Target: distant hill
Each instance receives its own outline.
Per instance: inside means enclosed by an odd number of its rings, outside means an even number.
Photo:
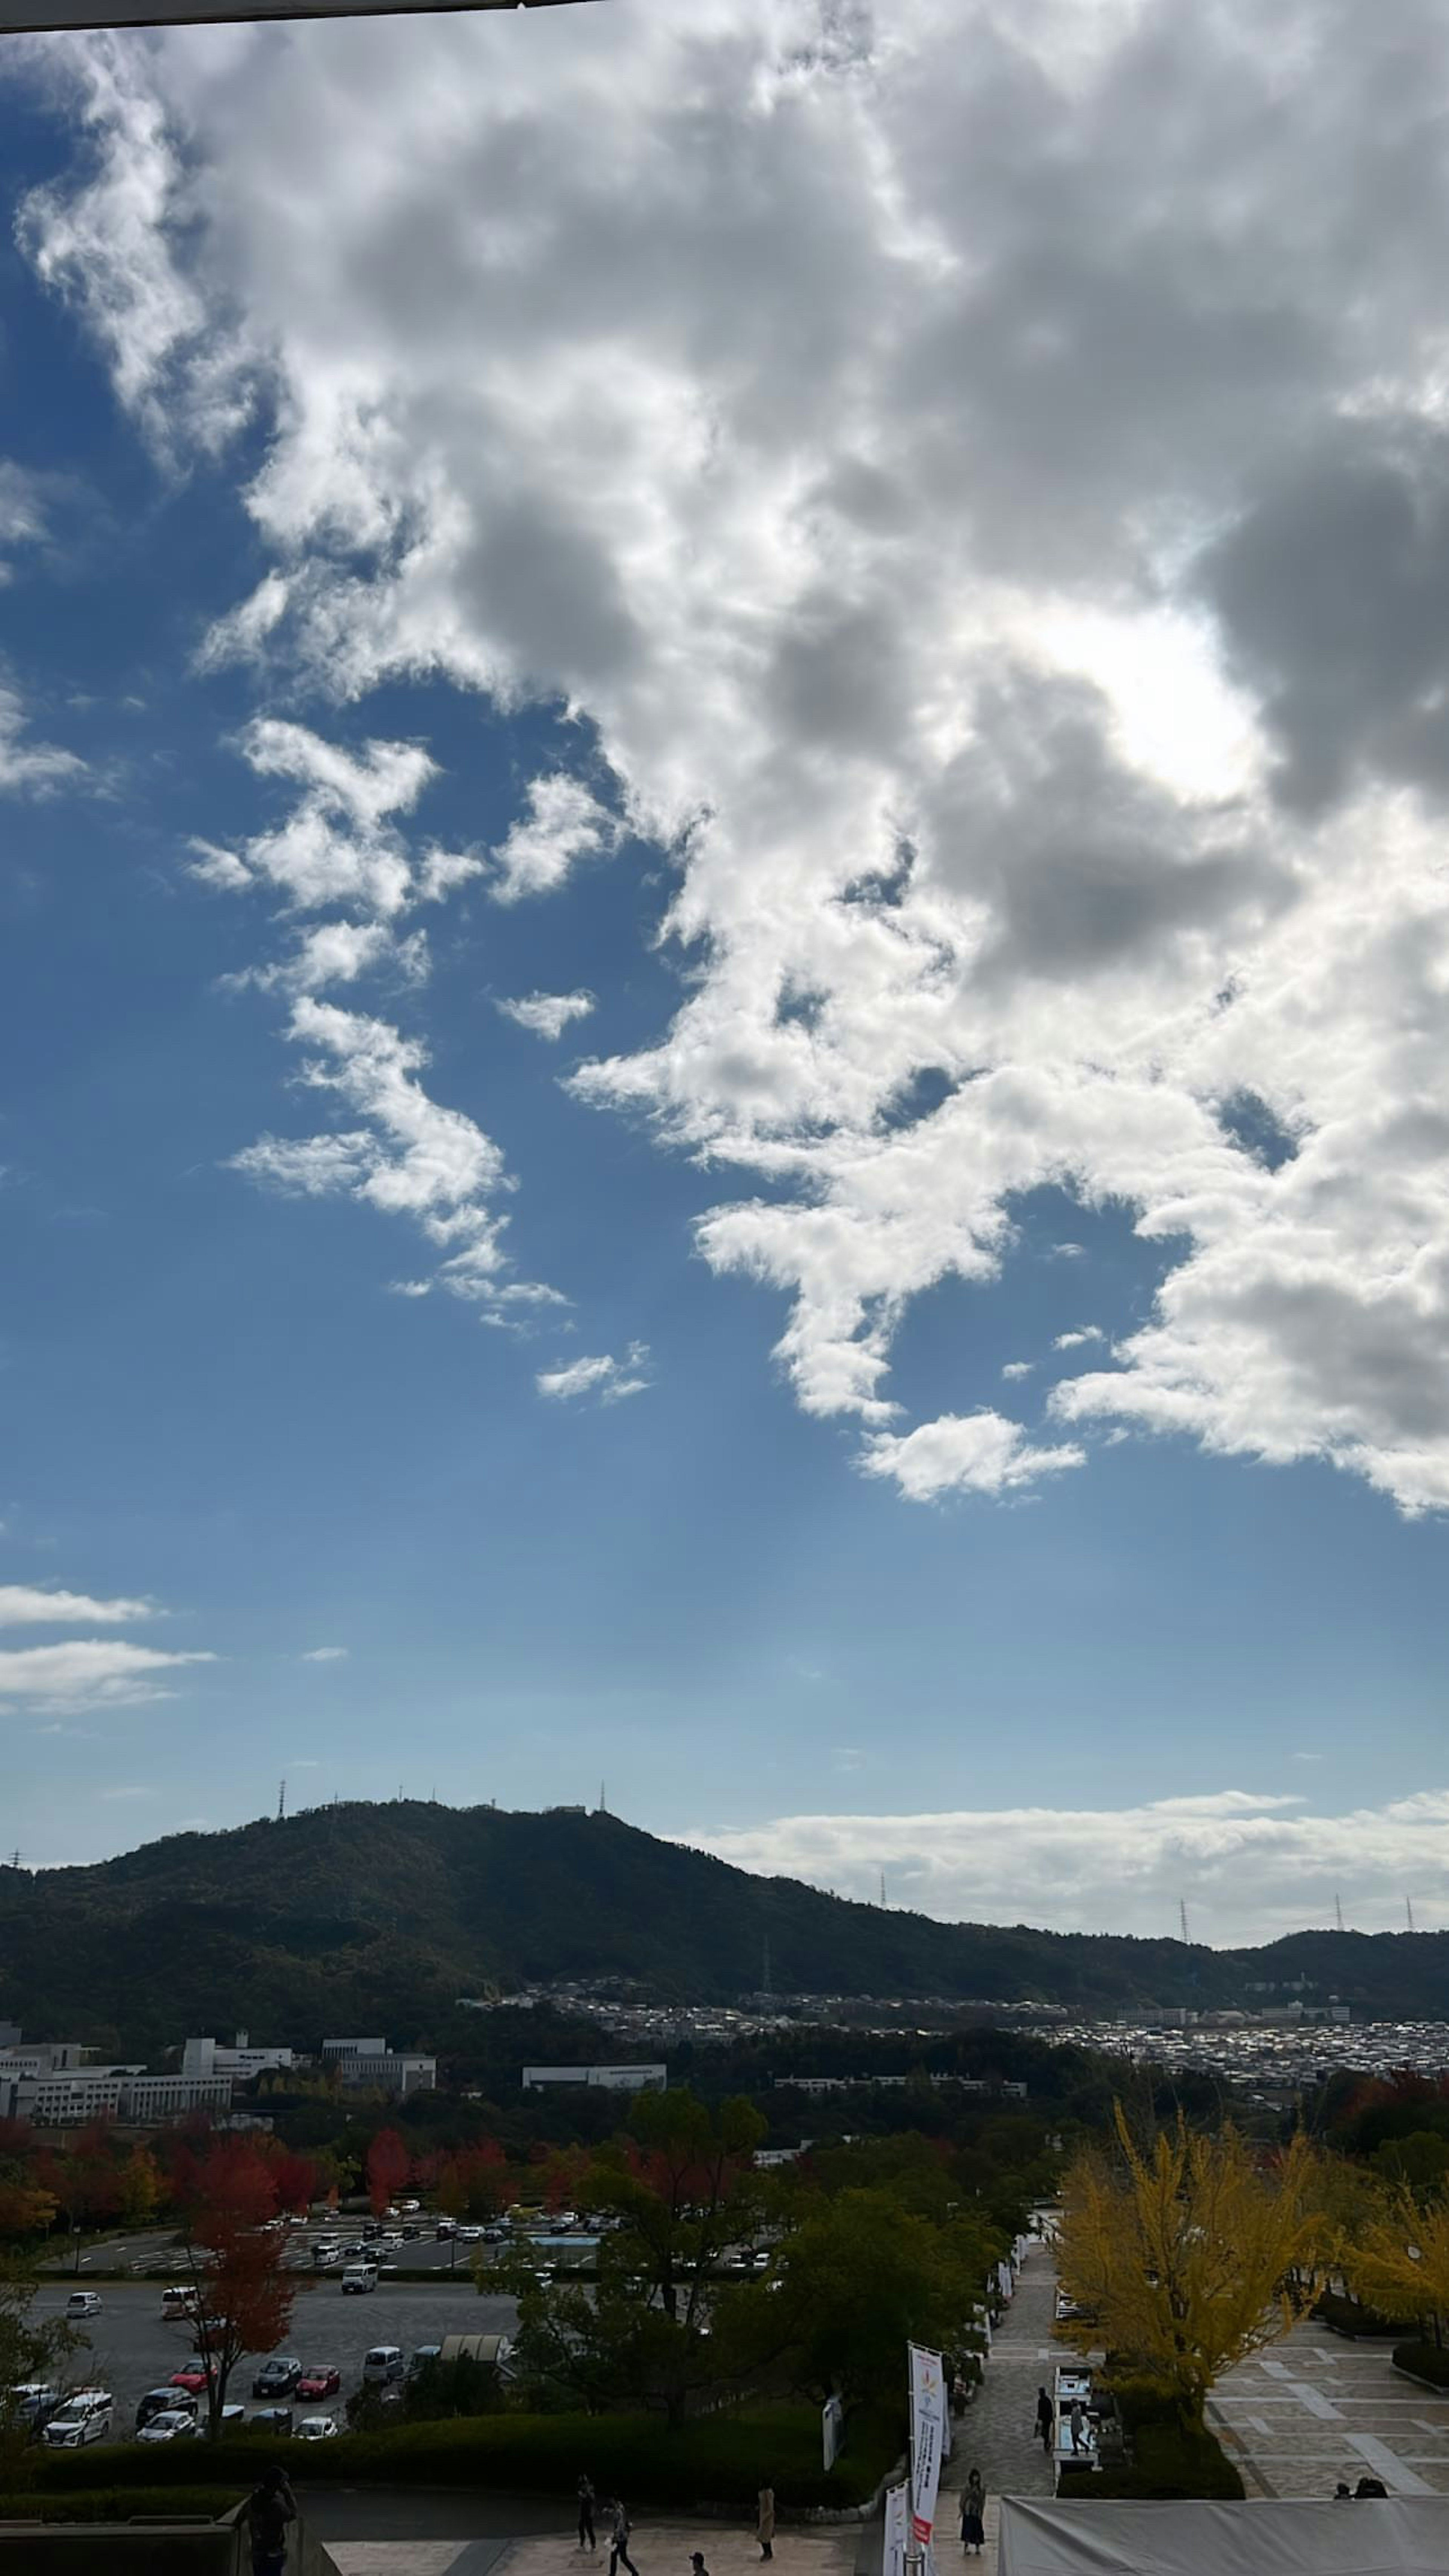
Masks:
[[[759,1985],[767,1939],[773,1980],[781,1991],[1054,2003],[1075,2011],[1126,2009],[1148,2001],[1213,2006],[1246,2002],[1248,1981],[1304,1977],[1373,2014],[1449,2019],[1449,1936],[1302,1932],[1258,1951],[1218,1952],[1171,1941],[952,1924],[836,1898],[792,1880],[758,1877],[597,1812],[531,1813],[401,1802],[338,1805],[220,1833],[174,1835],[102,1864],[33,1873],[0,1867],[0,2017],[18,2018],[32,2034],[87,2038],[116,2049],[153,2052],[187,2034],[247,2026],[255,2036],[313,2044],[326,2033],[381,2031],[400,2043],[429,2042],[455,2021],[454,2000],[494,1982],[624,1976],[667,1998],[730,2001]]]

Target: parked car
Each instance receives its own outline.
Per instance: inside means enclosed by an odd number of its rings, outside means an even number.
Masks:
[[[469,2243],[481,2241],[485,2231],[480,2226],[461,2226],[457,2231],[460,2242]]]
[[[403,2378],[406,2370],[405,2357],[400,2347],[392,2344],[379,2344],[368,2351],[363,2362],[363,2380],[365,2385],[382,2386]]]
[[[293,2410],[284,2404],[258,2408],[247,2420],[246,2429],[248,2433],[264,2433],[279,2437],[289,2437],[293,2431]]]
[[[84,2388],[72,2392],[44,2426],[42,2440],[49,2447],[75,2447],[107,2439],[111,2431],[113,2400],[110,2392],[93,2388]]]
[[[200,2439],[201,2429],[194,2412],[174,2408],[152,2417],[137,2430],[137,2441],[148,2443],[161,2443],[181,2439]]]
[[[416,2375],[437,2363],[441,2358],[441,2344],[427,2344],[414,2349],[409,2362],[409,2375]]]
[[[238,2402],[229,2402],[220,2409],[219,2428],[223,2433],[241,2430],[246,2424],[246,2407]]]
[[[434,2233],[437,2241],[446,2241],[458,2233],[457,2222],[449,2217],[436,2222]]]
[[[377,2283],[377,2271],[375,2265],[369,2262],[349,2265],[343,2272],[341,2287],[343,2294],[359,2294],[374,2291]]]
[[[213,2373],[211,2365],[201,2356],[194,2356],[172,2375],[171,2386],[199,2398],[207,2392]]]
[[[67,2300],[65,2314],[68,2320],[92,2317],[102,2313],[103,2303],[99,2293],[89,2290],[72,2291]]]
[[[189,2316],[199,2306],[199,2293],[195,2287],[186,2285],[173,2285],[162,2290],[161,2312],[163,2319],[174,2319]]]
[[[313,2364],[303,2369],[296,2382],[294,2392],[299,2399],[315,2400],[339,2394],[341,2383],[339,2370],[331,2364]]]
[[[163,2412],[188,2411],[195,2415],[197,2407],[196,2399],[172,2385],[157,2386],[145,2393],[138,2402],[135,2420],[137,2433]]]
[[[420,2201],[415,2198],[405,2198],[397,2203],[398,2214],[411,2216],[417,2214],[420,2209]]]
[[[10,2402],[16,2416],[36,2434],[40,2433],[47,2421],[62,2404],[65,2391],[49,2383],[31,2382],[13,2386],[10,2391]]]
[[[340,2429],[335,2419],[328,2416],[313,2416],[304,2418],[296,2428],[297,2438],[313,2441],[337,2437]]]
[[[350,2262],[365,2259],[369,2256],[370,2248],[366,2242],[354,2242],[341,2248],[344,2261]]]
[[[483,2241],[490,2243],[498,2243],[506,2241],[508,2232],[501,2224],[491,2224],[483,2227],[481,2233]],[[475,2234],[479,2231],[471,2231]]]
[[[295,2392],[302,2373],[302,2364],[296,2357],[275,2357],[265,2363],[255,2376],[252,2385],[252,2393],[255,2398],[276,2399],[288,2397]]]

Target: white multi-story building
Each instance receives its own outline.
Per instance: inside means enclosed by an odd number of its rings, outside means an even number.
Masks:
[[[182,2074],[193,2076],[227,2075],[237,2082],[245,2082],[263,2073],[291,2068],[295,2061],[293,2049],[279,2045],[251,2046],[246,2030],[237,2030],[234,2046],[221,2043],[210,2037],[187,2037],[183,2047]]]
[[[348,2089],[374,2089],[390,2095],[405,2096],[419,2091],[436,2089],[437,2063],[435,2056],[391,2050],[383,2037],[372,2037],[323,2040],[322,2048],[323,2062]]]
[[[523,2089],[543,2089],[549,2086],[571,2086],[627,2092],[660,2091],[667,2089],[668,2078],[667,2063],[619,2065],[525,2066],[522,2076]]]
[[[129,2125],[159,2124],[196,2108],[230,2109],[232,2086],[231,2076],[150,2076],[136,2066],[106,2066],[37,2073],[11,2061],[0,2061],[0,2115],[25,2120],[37,2126],[82,2126],[99,2118]]]

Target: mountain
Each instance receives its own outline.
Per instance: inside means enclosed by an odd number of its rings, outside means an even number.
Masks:
[[[35,2034],[88,2039],[117,2050],[153,2053],[191,2032],[249,2027],[255,2036],[313,2045],[325,2034],[378,2031],[403,2044],[429,2043],[457,2024],[454,2000],[491,1984],[622,1976],[665,1998],[722,2002],[760,1986],[766,1944],[779,1991],[1054,2003],[1082,2013],[1153,2002],[1216,2006],[1250,2001],[1249,1984],[1308,1977],[1313,1988],[1385,2017],[1449,2018],[1449,1936],[1302,1932],[1258,1951],[1214,1951],[1173,1941],[951,1924],[836,1898],[792,1880],[760,1878],[602,1814],[570,1809],[537,1814],[400,1801],[338,1805],[220,1833],[175,1835],[98,1865],[34,1872],[0,1867],[0,2012]]]

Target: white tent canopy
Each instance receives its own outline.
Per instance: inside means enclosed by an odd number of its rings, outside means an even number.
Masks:
[[[1404,2576],[1444,2576],[1449,2567],[1449,2497],[1396,2497],[1336,2501],[1162,2502],[1111,2501],[1052,2504],[1002,2499],[998,2576],[1225,2576]]]

